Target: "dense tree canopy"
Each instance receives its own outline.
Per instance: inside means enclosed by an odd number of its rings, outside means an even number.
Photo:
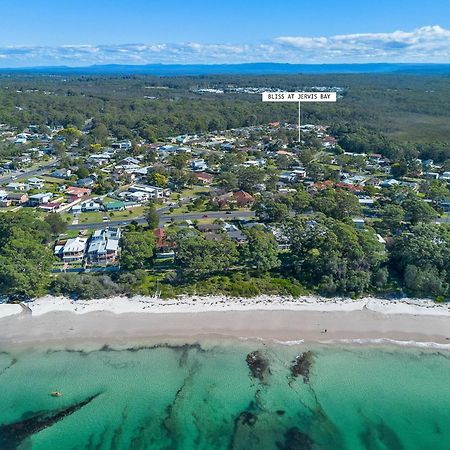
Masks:
[[[231,269],[238,260],[238,254],[236,246],[233,241],[225,236],[219,240],[208,240],[203,236],[199,234],[185,233],[181,232],[177,238],[177,244],[176,261],[180,268],[182,276],[194,278],[200,278],[217,273],[224,272]]]
[[[307,285],[318,286],[322,292],[330,294],[348,294],[357,295],[370,289],[374,281],[373,276],[380,268],[386,259],[386,254],[383,246],[377,240],[372,230],[360,233],[353,227],[337,220],[318,216],[313,219],[309,219],[297,217],[287,224],[285,231],[289,238],[293,269],[297,277]]]
[[[50,271],[54,260],[51,248],[47,245],[50,239],[50,228],[47,223],[26,212],[0,214],[0,289],[2,293],[14,297],[32,297],[41,295],[45,293],[50,280]]]

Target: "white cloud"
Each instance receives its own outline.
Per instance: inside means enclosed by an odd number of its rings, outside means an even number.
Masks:
[[[194,42],[178,43],[146,43],[111,45],[67,45],[56,47],[32,46],[0,46],[0,58],[2,67],[63,64],[81,66],[85,65],[114,63],[125,64],[165,63],[170,64],[207,63],[276,62],[306,63],[381,62],[450,62],[450,31],[436,25],[422,27],[412,31],[396,31],[388,33],[365,33],[310,37],[302,36],[282,36],[262,44],[203,44]]]
[[[276,38],[275,42],[282,46],[287,50],[296,50],[298,55],[306,56],[309,52],[310,57],[327,60],[334,57],[335,52],[339,52],[344,60],[349,62],[360,61],[388,62],[393,61],[400,62],[450,62],[450,31],[436,25],[421,27],[411,32],[399,31],[388,33],[366,33],[338,35],[328,37],[312,38],[289,36]],[[315,54],[311,54],[310,50],[316,50]]]

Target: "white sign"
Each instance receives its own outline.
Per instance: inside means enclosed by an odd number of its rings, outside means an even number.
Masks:
[[[262,95],[262,101],[265,102],[336,102],[336,92],[264,92]]]

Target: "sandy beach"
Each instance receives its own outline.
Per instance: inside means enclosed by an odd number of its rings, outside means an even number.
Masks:
[[[450,349],[450,304],[439,305],[425,300],[400,300],[392,301],[368,298],[358,300],[305,297],[296,300],[279,298],[261,297],[250,299],[232,299],[221,297],[186,297],[173,300],[164,300],[142,297],[78,301],[61,298],[46,297],[23,305],[0,305],[0,345],[41,343],[48,342],[75,343],[91,341],[109,343],[123,343],[158,338],[196,338],[208,336],[271,340],[289,345],[296,342],[346,343],[365,344],[388,343],[446,349]]]

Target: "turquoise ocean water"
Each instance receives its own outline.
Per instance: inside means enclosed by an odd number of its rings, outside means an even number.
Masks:
[[[0,449],[66,450],[85,449],[331,449],[450,450],[450,352],[397,347],[356,346],[266,345],[261,342],[231,341],[216,343],[210,341],[197,344],[152,344],[119,348],[108,347],[82,350],[51,349],[3,350],[0,355]],[[51,391],[62,391],[63,397],[51,397]]]

